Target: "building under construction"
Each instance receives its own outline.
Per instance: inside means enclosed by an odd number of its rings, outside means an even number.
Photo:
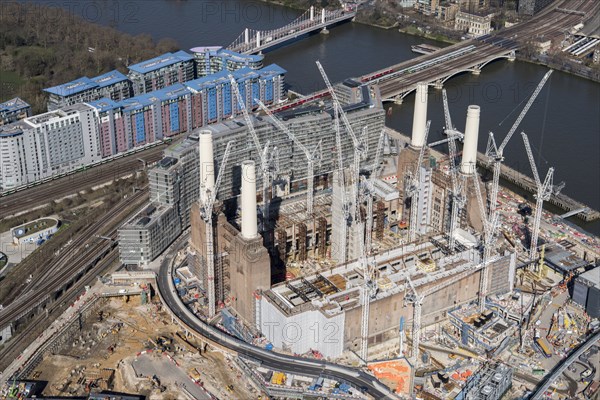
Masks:
[[[481,213],[486,203],[484,189],[474,168],[479,130],[479,107],[470,105],[467,115],[462,159],[454,169],[445,170],[428,161],[426,140],[427,86],[420,85],[411,144],[400,152],[395,187],[377,173],[383,133],[383,110],[365,98],[370,92],[362,90],[347,97],[361,100],[356,106],[341,105],[333,95],[332,104],[317,104],[273,116],[256,117],[215,125],[200,134],[200,200],[192,206],[189,262],[202,284],[208,303],[208,317],[215,315],[217,306],[229,306],[249,328],[261,333],[277,347],[301,354],[315,348],[327,357],[337,357],[347,350],[360,350],[365,340],[370,345],[397,338],[401,318],[410,322],[419,314],[415,329],[444,320],[450,310],[462,304],[485,299],[485,295],[511,292],[516,262],[516,253],[499,249],[489,254],[484,262],[479,239],[484,219]],[[263,145],[268,137],[274,153],[279,154],[279,167],[267,189],[268,209],[258,194],[264,178],[258,146],[251,143],[248,120],[254,130],[253,136]],[[308,159],[296,146],[299,139],[308,148],[321,150],[311,186],[306,179]],[[459,194],[451,181],[452,173],[462,184]],[[295,138],[284,131],[274,118],[296,133]],[[421,296],[418,312],[412,296]],[[209,196],[218,193],[214,207]],[[366,300],[363,294],[367,285],[369,293]],[[222,153],[229,158],[222,165]]]

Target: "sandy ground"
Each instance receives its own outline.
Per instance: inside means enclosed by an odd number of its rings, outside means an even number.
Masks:
[[[74,335],[58,353],[45,357],[30,377],[49,382],[44,392],[46,396],[73,395],[86,395],[85,377],[94,372],[106,368],[115,370],[114,379],[108,390],[130,393],[137,393],[158,399],[209,399],[208,391],[219,398],[256,399],[258,394],[250,385],[248,380],[228,357],[218,352],[210,350],[204,354],[192,353],[176,335],[177,326],[170,324],[170,319],[153,305],[140,305],[140,297],[133,297],[127,302],[116,298],[102,308],[102,318],[93,314],[80,332]],[[160,335],[172,339],[172,351],[163,353],[156,350],[150,340],[156,341]],[[199,371],[204,388],[193,382],[188,373],[193,368]],[[152,376],[157,376],[160,386],[152,383]],[[230,385],[234,388],[231,392],[226,387]]]

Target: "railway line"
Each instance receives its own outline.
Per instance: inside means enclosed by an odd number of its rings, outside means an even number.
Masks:
[[[115,247],[102,261],[97,264],[88,272],[86,277],[77,282],[61,297],[61,301],[50,305],[47,309],[47,313],[40,313],[36,315],[28,323],[28,329],[14,336],[8,344],[0,349],[0,371],[3,370],[26,349],[29,344],[45,330],[51,321],[59,317],[75,300],[80,294],[85,286],[91,283],[99,275],[106,273],[115,262],[118,261],[118,251]]]
[[[91,186],[96,186],[131,174],[143,168],[141,160],[146,164],[151,164],[161,159],[164,145],[160,145],[113,161],[42,184],[4,195],[0,199],[0,219],[15,215],[48,204],[52,201],[71,195]]]
[[[137,209],[146,200],[147,189],[144,189],[127,198],[110,210],[103,219],[94,223],[83,232],[79,236],[70,246],[69,256],[60,257],[55,264],[51,264],[40,277],[34,277],[34,280],[17,299],[0,310],[0,327],[8,326],[34,310],[42,304],[57,300],[60,295],[76,283],[78,277],[82,278],[105,258],[115,250],[117,246],[116,235],[117,227],[120,221],[133,210]],[[103,241],[90,243],[87,242],[97,234],[109,230],[108,236],[112,239],[109,243]],[[89,266],[95,261],[95,265]]]

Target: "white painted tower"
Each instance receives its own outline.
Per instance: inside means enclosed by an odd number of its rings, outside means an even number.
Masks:
[[[201,204],[206,204],[208,197],[208,191],[213,192],[215,184],[214,170],[213,147],[212,132],[209,130],[202,130],[199,134],[199,152],[200,174],[200,200]]]
[[[428,90],[428,85],[424,82],[417,83],[414,110],[411,146],[416,148],[420,148],[424,145],[427,120]]]
[[[475,173],[476,169],[478,138],[479,131],[480,111],[480,107],[476,105],[469,105],[467,111],[467,116],[466,121],[464,142],[461,165],[460,169],[462,174],[469,175]]]

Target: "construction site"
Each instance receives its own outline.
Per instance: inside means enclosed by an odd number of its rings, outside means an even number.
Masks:
[[[66,324],[64,332],[50,340],[50,347],[19,374],[19,382],[11,381],[1,390],[2,398],[16,398],[27,393],[46,398],[94,398],[102,393],[136,393],[135,398],[179,399],[184,392],[187,398],[209,398],[213,394],[219,397],[233,396],[237,398],[256,398],[261,393],[258,387],[239,380],[243,372],[229,355],[209,349],[171,324],[158,299],[152,300],[146,294],[151,291],[140,291],[129,285],[113,283],[123,279],[124,274],[116,273],[110,284],[96,284],[96,290],[105,292],[89,307],[85,307],[71,323]]]
[[[575,229],[543,210],[543,203],[562,188],[553,184],[553,168],[541,180],[525,133],[521,134],[538,188],[535,205],[499,185],[503,150],[551,74],[544,76],[503,141],[497,145],[492,135],[486,153],[493,176],[484,182],[477,169],[480,107],[469,105],[463,132],[453,124],[444,91],[445,131],[448,139],[433,143],[426,142],[432,121],[427,121],[428,85],[417,85],[412,136],[381,128],[374,147],[371,130],[351,117],[357,107],[347,102],[359,98],[359,109],[377,108],[376,102],[364,100],[371,94],[346,81],[333,87],[319,64],[331,97],[281,114],[273,114],[259,102],[260,118],[245,113],[245,127],[253,142],[248,158],[230,159],[239,145],[228,132],[236,127],[200,131],[198,137],[200,176],[198,201],[191,206],[191,228],[188,246],[180,250],[173,277],[183,302],[197,315],[242,340],[288,354],[325,359],[359,367],[380,359],[405,359],[413,377],[409,386],[438,398],[470,398],[466,392],[490,393],[484,398],[498,398],[511,388],[498,388],[487,377],[483,360],[489,357],[506,362],[516,345],[523,352],[523,338],[534,334],[534,317],[543,311],[551,291],[564,293],[572,277],[588,268],[599,255],[598,239]],[[253,118],[268,122],[286,135],[290,144],[305,154],[304,175],[282,173],[274,152],[254,128]],[[307,119],[326,115],[329,126],[323,131],[334,136],[328,167],[315,172],[323,157],[320,150],[325,138],[313,134],[314,150],[306,148],[290,127]],[[443,391],[425,378],[440,369],[459,377]],[[239,196],[227,197],[231,179],[239,179]],[[433,148],[446,143],[450,154],[446,155]],[[530,380],[523,387],[532,389]]]

